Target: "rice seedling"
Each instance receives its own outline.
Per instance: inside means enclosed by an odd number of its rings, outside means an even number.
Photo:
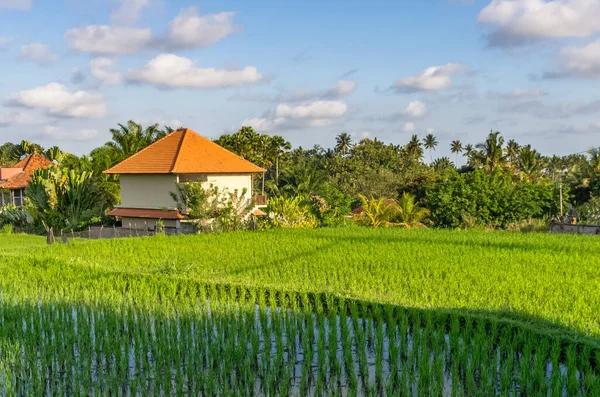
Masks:
[[[347,229],[273,233],[234,233],[224,236],[170,237],[83,242],[47,247],[37,245],[36,239],[9,237],[18,247],[0,251],[0,396],[25,395],[390,395],[493,395],[600,395],[598,292],[594,287],[600,273],[591,258],[600,251],[590,240],[521,235],[419,231],[409,232]],[[166,274],[160,267],[170,257],[187,266],[181,271]]]

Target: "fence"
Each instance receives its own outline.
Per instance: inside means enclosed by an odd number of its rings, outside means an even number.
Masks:
[[[550,232],[552,233],[573,234],[596,235],[600,235],[600,226],[596,225],[576,225],[570,224],[556,223],[551,225]]]

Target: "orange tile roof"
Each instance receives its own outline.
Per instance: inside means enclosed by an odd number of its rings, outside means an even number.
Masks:
[[[258,173],[265,172],[265,170],[227,150],[208,139],[187,128],[181,128],[169,134],[104,172],[108,174],[183,174],[206,173]]]
[[[38,153],[32,153],[13,166],[13,168],[23,168],[22,172],[9,178],[4,181],[0,181],[0,188],[9,189],[19,189],[26,188],[31,180],[31,176],[35,170],[42,168],[47,168],[54,163]]]
[[[144,209],[134,208],[113,208],[107,215],[122,217],[142,218],[161,219],[184,219],[183,215],[177,210]]]

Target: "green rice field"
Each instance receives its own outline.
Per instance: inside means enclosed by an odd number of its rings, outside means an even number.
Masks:
[[[140,395],[244,395],[549,395],[600,395],[600,240],[594,237],[496,232],[351,228],[336,229],[278,230],[207,235],[85,240],[47,246],[43,237],[20,235],[0,236],[0,396]]]

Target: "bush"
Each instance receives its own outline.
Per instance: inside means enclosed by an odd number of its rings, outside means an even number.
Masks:
[[[480,228],[506,228],[508,225],[530,219],[550,218],[558,212],[559,200],[555,186],[550,183],[513,183],[511,175],[499,169],[488,174],[481,170],[475,170],[471,172],[460,174],[455,171],[449,171],[426,187],[426,205],[431,211],[431,218],[437,226],[452,228],[465,228],[474,226]],[[567,191],[564,199],[568,199]]]
[[[1,227],[0,228],[0,235],[8,235],[13,233],[13,226],[10,224],[6,224]]]

